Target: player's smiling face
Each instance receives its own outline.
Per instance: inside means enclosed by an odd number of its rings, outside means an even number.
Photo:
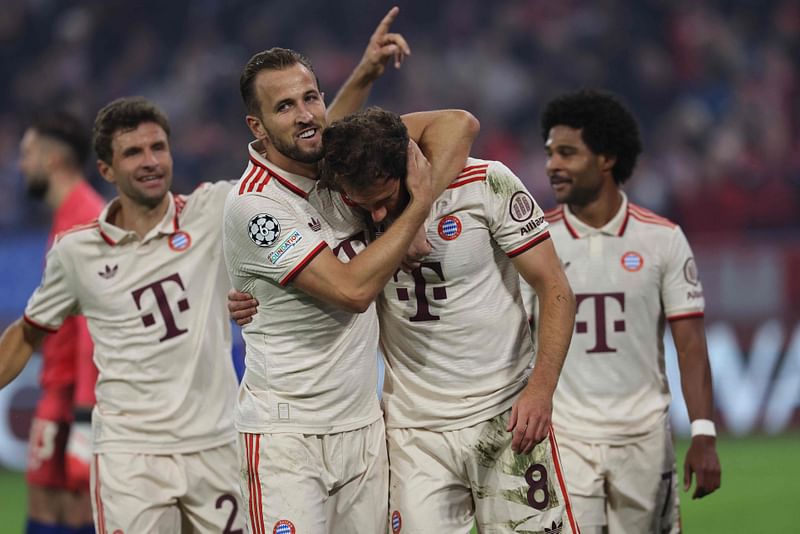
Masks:
[[[161,126],[152,122],[144,122],[132,130],[115,132],[112,138],[112,161],[110,165],[102,161],[98,161],[98,168],[102,176],[108,181],[116,185],[121,196],[125,196],[136,204],[155,209],[164,200],[171,185],[173,163],[167,135]]]
[[[613,180],[609,172],[604,173],[603,168],[608,165],[609,160],[606,156],[593,153],[582,139],[582,130],[563,125],[558,125],[551,128],[545,147],[547,158],[546,170],[557,202],[573,205],[584,206],[598,198],[605,181],[609,179]]]
[[[361,208],[368,212],[375,223],[390,222],[399,216],[409,201],[409,196],[400,179],[389,178],[376,180],[373,186],[365,190],[357,190],[345,184],[341,185],[348,197]]]
[[[253,130],[256,136],[263,141],[267,154],[267,158],[286,170],[294,172],[316,169],[316,163],[322,158],[322,130],[326,124],[326,110],[322,94],[319,90],[315,76],[311,71],[300,63],[280,70],[264,70],[258,73],[255,80],[255,91],[261,106],[261,117]]]

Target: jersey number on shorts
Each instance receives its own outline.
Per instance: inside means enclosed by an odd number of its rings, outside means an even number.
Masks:
[[[410,273],[414,281],[414,287],[413,294],[417,304],[416,314],[408,318],[412,322],[435,321],[440,320],[440,317],[431,313],[428,298],[427,289],[427,285],[423,271],[425,269],[435,274],[442,282],[446,282],[440,262],[423,262],[419,267],[415,269]],[[431,287],[432,291],[431,296],[433,300],[447,300],[446,286],[437,286]],[[397,298],[401,301],[409,301],[411,298],[408,288],[400,287],[396,289]],[[399,270],[395,272],[393,279],[398,282]]]
[[[529,486],[527,493],[527,501],[530,506],[537,510],[542,510],[546,509],[549,503],[549,496],[547,471],[544,465],[536,463],[530,466],[525,473],[525,479]]]
[[[233,529],[236,519],[238,511],[238,505],[235,497],[229,494],[222,494],[216,501],[215,507],[218,509],[222,508],[225,501],[229,501],[231,504],[231,511],[229,515],[228,520],[222,534],[243,534],[242,529]]]

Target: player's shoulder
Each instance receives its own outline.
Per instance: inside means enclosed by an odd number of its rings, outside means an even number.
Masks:
[[[680,232],[680,227],[672,221],[648,209],[630,202],[628,203],[627,224],[632,228],[636,228],[638,231],[675,233]]]
[[[55,237],[53,244],[53,248],[57,248],[60,250],[67,250],[84,245],[92,244],[103,241],[103,235],[98,220],[94,219],[86,223],[75,225],[66,230],[58,233]]]
[[[176,206],[182,210],[188,207],[206,207],[210,204],[222,204],[232,189],[235,183],[227,180],[221,180],[217,181],[202,182],[190,194],[175,194],[174,199]]]
[[[479,159],[470,157],[468,158],[465,166],[458,175],[447,188],[451,190],[461,188],[470,184],[486,182],[493,161]]]

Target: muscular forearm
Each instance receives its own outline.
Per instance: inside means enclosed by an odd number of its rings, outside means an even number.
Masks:
[[[29,360],[38,342],[38,336],[32,334],[32,332],[26,332],[27,327],[24,324],[23,320],[21,319],[13,323],[5,330],[0,338],[0,388],[4,387],[14,379],[22,370]]]
[[[532,387],[546,391],[551,395],[555,390],[569,346],[574,325],[575,311],[575,303],[573,294],[568,285],[559,284],[543,289],[537,289],[537,293],[540,303],[540,315],[537,327],[538,332],[537,341],[537,358],[530,382]]]
[[[360,64],[354,70],[340,89],[327,111],[327,118],[329,123],[345,117],[359,110],[367,100],[374,82],[375,78],[370,75],[368,68]]]
[[[431,164],[433,197],[436,198],[441,195],[463,169],[470,152],[472,144],[480,129],[480,123],[471,113],[461,110],[443,110],[430,112],[421,112],[404,115],[403,119],[409,130],[410,137],[416,141]]]
[[[712,377],[708,357],[703,323],[702,319],[693,318],[681,320],[671,323],[672,330],[677,352],[681,379],[681,386],[690,420],[701,419],[713,419],[713,396]]]

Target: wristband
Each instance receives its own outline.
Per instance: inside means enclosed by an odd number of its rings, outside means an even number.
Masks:
[[[691,422],[691,437],[702,435],[707,436],[716,436],[715,425],[713,421],[706,419],[698,419]]]

